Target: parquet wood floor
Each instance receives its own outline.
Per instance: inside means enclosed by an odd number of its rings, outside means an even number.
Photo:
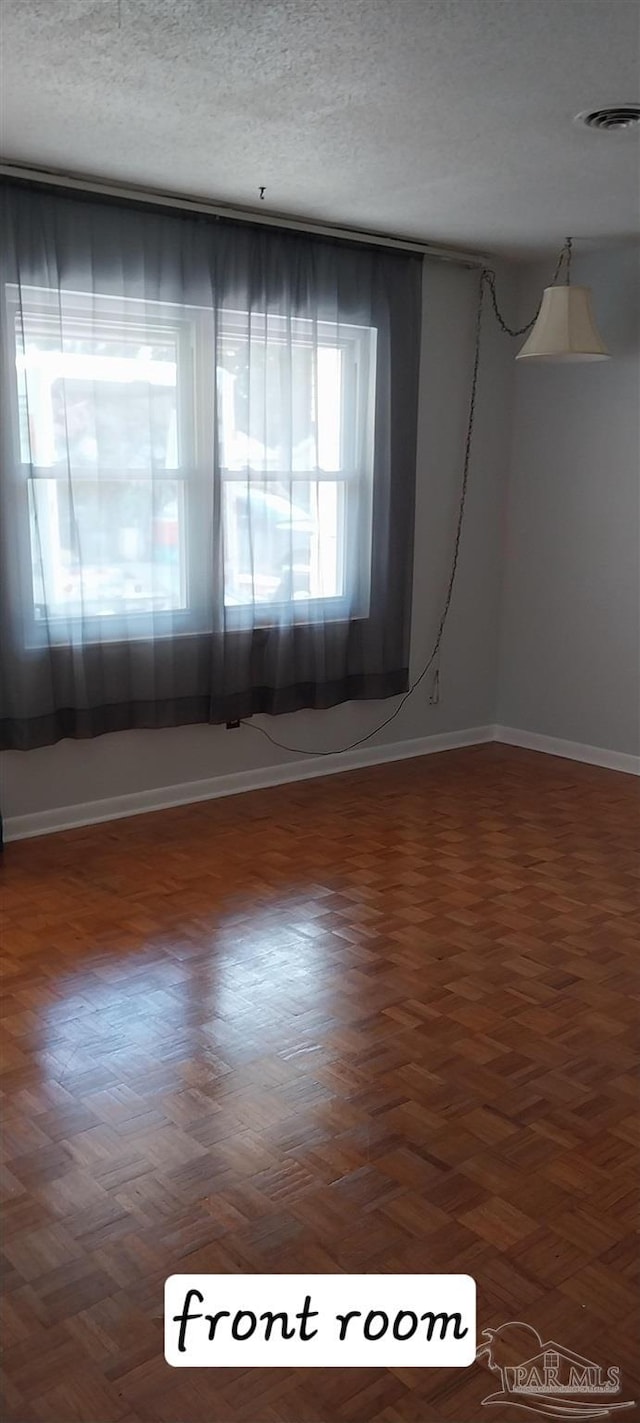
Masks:
[[[480,1407],[497,1382],[479,1362],[466,1370],[174,1371],[162,1359],[162,1286],[171,1272],[462,1271],[479,1283],[479,1329],[515,1318],[601,1364],[621,1366],[625,1398],[640,1398],[635,1358],[638,1258],[633,1239],[637,1105],[638,786],[630,776],[489,745],[9,845],[3,870],[5,983],[2,1086],[5,1128],[4,1288],[5,1416],[19,1423],[450,1423],[522,1419],[520,1409]]]

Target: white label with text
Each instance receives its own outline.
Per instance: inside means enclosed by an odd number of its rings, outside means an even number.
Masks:
[[[411,1367],[467,1367],[474,1361],[476,1345],[476,1284],[469,1275],[319,1275],[285,1274],[255,1275],[228,1274],[222,1275],[172,1275],[165,1283],[165,1360],[174,1367],[385,1367],[405,1365]]]

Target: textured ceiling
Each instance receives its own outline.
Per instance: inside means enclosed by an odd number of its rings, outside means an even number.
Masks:
[[[16,160],[256,207],[261,184],[270,210],[515,255],[529,255],[557,245],[565,233],[600,241],[629,236],[638,228],[638,143],[634,134],[597,134],[572,123],[576,112],[638,97],[640,7],[636,0],[0,0],[3,34],[3,155]]]

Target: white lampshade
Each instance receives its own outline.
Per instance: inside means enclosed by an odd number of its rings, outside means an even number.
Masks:
[[[609,359],[609,355],[598,333],[592,312],[589,288],[570,285],[557,285],[545,289],[538,317],[528,338],[516,358],[543,361],[580,361]]]

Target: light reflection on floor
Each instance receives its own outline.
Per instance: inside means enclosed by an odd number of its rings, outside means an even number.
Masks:
[[[189,931],[182,939],[177,925],[175,935],[129,943],[125,951],[118,942],[92,949],[80,968],[68,975],[64,990],[44,1010],[39,1057],[45,1072],[74,1091],[83,1076],[124,1077],[152,1056],[180,1086],[186,1059],[190,1076],[201,1065],[211,1086],[233,1066],[279,1048],[291,1049],[291,1016],[305,1015],[304,1041],[298,1051],[319,1053],[319,1045],[309,1041],[309,1013],[317,1013],[319,1026],[337,1009],[329,971],[337,940],[322,926],[322,900],[312,902],[298,887],[295,895],[279,896],[275,906],[251,908],[248,903],[215,912],[215,929],[189,919]]]

